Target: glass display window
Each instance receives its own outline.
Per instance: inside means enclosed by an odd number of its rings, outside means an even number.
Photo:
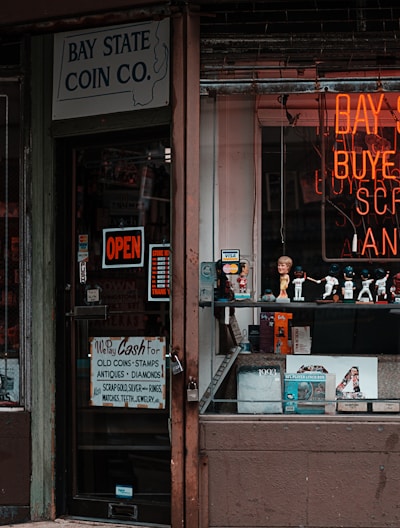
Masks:
[[[249,96],[224,96],[203,104],[203,130],[212,130],[213,150],[204,138],[202,148],[202,197],[201,216],[214,237],[201,250],[201,266],[214,264],[213,295],[202,299],[204,278],[200,272],[200,328],[212,328],[211,336],[202,337],[200,345],[202,374],[200,412],[267,414],[297,414],[400,413],[398,377],[400,278],[399,235],[400,163],[398,141],[400,129],[399,94],[379,92],[272,94],[253,99]],[[247,282],[241,281],[240,271],[224,273],[220,253],[235,248],[240,252],[239,262],[247,262]],[[213,152],[213,163],[205,158],[206,152]],[[240,296],[242,282],[248,295]],[[201,240],[206,232],[201,226]],[[211,221],[206,218],[211,208]]]

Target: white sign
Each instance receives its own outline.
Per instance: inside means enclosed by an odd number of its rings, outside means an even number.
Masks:
[[[166,344],[164,337],[92,337],[90,349],[91,355],[91,374],[90,403],[94,406],[106,406],[140,408],[164,409],[166,397],[166,374],[165,370]]]
[[[338,398],[351,399],[374,399],[378,398],[378,383],[377,379],[378,367],[377,357],[347,356],[336,356],[296,355],[286,357],[286,370],[288,373],[307,372],[316,372],[320,371],[336,375],[336,393]]]
[[[169,104],[169,67],[170,61],[169,20],[155,21],[55,34],[54,40],[53,111],[53,119],[60,119],[127,111],[139,109],[163,107]]]

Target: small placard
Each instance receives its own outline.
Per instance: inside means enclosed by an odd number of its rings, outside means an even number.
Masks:
[[[133,497],[133,487],[130,485],[120,485],[116,484],[115,492],[116,498],[123,499],[132,499]]]
[[[383,413],[387,412],[392,413],[396,413],[400,412],[400,402],[380,401],[374,401],[376,402],[372,402],[372,411],[375,412]]]
[[[86,300],[88,303],[92,303],[99,302],[100,298],[100,292],[98,288],[90,288],[86,290]]]
[[[221,256],[222,268],[225,274],[230,275],[239,273],[240,257],[240,250],[236,249],[222,249],[221,252]]]
[[[348,401],[338,400],[337,403],[337,411],[340,412],[367,412],[368,410],[368,405],[367,401]]]

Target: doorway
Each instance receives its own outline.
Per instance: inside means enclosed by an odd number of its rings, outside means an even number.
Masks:
[[[137,131],[58,140],[56,173],[58,197],[57,250],[57,327],[58,353],[57,360],[57,513],[86,518],[164,525],[170,525],[171,488],[170,453],[170,373],[169,368],[170,318],[170,155],[169,130],[156,127]]]

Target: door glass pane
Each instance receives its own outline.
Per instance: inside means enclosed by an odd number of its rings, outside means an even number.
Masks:
[[[21,142],[20,111],[21,87],[19,82],[2,82],[0,86],[0,232],[0,252],[1,256],[0,273],[0,407],[17,406],[23,402],[20,386],[20,378],[19,374],[21,345],[20,334],[20,287],[25,287],[20,281],[19,267],[20,253],[20,224],[19,220],[20,202],[20,150]]]
[[[88,146],[75,150],[75,216],[72,220],[74,233],[73,322],[72,326],[76,371],[75,412],[76,448],[74,464],[73,494],[75,498],[88,498],[109,502],[106,516],[141,521],[141,508],[124,510],[119,504],[164,503],[168,511],[170,500],[170,446],[168,430],[168,389],[167,352],[169,344],[169,244],[170,222],[170,167],[168,157],[168,139],[157,139],[105,145]],[[166,520],[154,518],[158,523]]]

